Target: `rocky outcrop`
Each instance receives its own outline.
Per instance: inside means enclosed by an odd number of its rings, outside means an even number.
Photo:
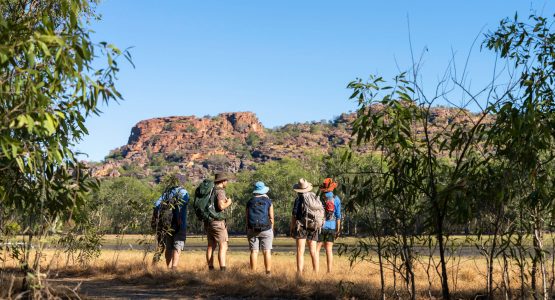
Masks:
[[[236,172],[240,170],[254,168],[254,164],[272,160],[277,160],[287,157],[303,159],[308,151],[326,153],[335,148],[346,145],[351,141],[351,125],[356,116],[354,113],[341,115],[332,122],[320,122],[288,124],[274,129],[265,129],[254,113],[248,112],[237,112],[235,113],[223,113],[213,117],[178,116],[152,119],[141,121],[133,127],[127,144],[110,152],[103,163],[92,168],[93,175],[99,177],[116,177],[123,174],[143,178],[150,178],[156,181],[163,175],[169,172],[181,174],[189,180],[196,181],[210,175],[216,171]],[[434,108],[429,118],[434,124],[433,130],[440,130],[453,122],[464,123],[472,122],[472,115],[456,113],[447,108]],[[412,128],[418,133],[422,128]],[[360,151],[364,152],[369,150],[361,147]]]

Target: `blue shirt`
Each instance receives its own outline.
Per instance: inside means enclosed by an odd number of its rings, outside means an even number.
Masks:
[[[336,220],[340,220],[341,218],[341,202],[338,196],[334,196],[334,207],[335,205],[334,214],[334,218],[330,220],[326,220],[322,228],[322,229],[335,230],[336,230]]]
[[[171,190],[169,195],[161,195],[154,205],[157,210],[164,199],[171,199],[177,196],[178,199],[180,200],[178,204],[172,211],[173,215],[172,220],[172,228],[175,232],[174,231],[174,236],[176,240],[185,240],[186,235],[187,219],[186,221],[187,213],[187,207],[189,200],[189,196],[188,191],[181,187],[176,187]]]

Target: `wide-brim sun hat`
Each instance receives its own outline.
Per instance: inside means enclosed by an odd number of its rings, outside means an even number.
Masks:
[[[303,193],[312,191],[313,187],[313,185],[309,182],[307,181],[303,178],[301,178],[297,184],[293,185],[293,190],[299,193]]]
[[[254,187],[253,194],[265,194],[269,191],[269,187],[267,187],[264,183],[264,182],[259,181],[255,183]]]
[[[333,179],[331,178],[325,178],[323,182],[319,187],[322,192],[331,192],[338,186],[337,182],[333,181]]]
[[[229,175],[225,173],[216,173],[215,176],[214,182],[216,183],[226,181],[230,179]]]

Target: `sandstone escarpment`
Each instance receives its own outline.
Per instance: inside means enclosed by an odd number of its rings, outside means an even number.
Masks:
[[[93,174],[98,177],[117,177],[123,175],[147,178],[157,181],[160,177],[169,172],[180,173],[192,181],[197,181],[218,171],[237,172],[241,170],[254,168],[255,163],[260,163],[270,160],[279,160],[287,157],[299,159],[305,158],[308,151],[325,154],[338,147],[345,146],[352,140],[352,122],[357,114],[342,114],[333,121],[288,124],[274,129],[266,129],[252,112],[221,113],[214,117],[177,116],[151,119],[142,121],[133,127],[127,144],[110,152],[103,163],[93,168]],[[433,108],[429,119],[433,124],[429,131],[445,130],[453,122],[461,124],[474,122],[471,114],[455,113],[451,108]],[[413,130],[418,134],[424,129],[417,125]],[[360,151],[367,152],[368,148],[361,148]]]

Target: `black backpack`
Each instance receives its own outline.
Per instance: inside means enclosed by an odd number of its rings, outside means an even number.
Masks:
[[[270,229],[271,225],[269,217],[269,210],[271,204],[269,198],[265,197],[254,197],[247,203],[248,221],[248,227],[256,231],[264,231]]]

